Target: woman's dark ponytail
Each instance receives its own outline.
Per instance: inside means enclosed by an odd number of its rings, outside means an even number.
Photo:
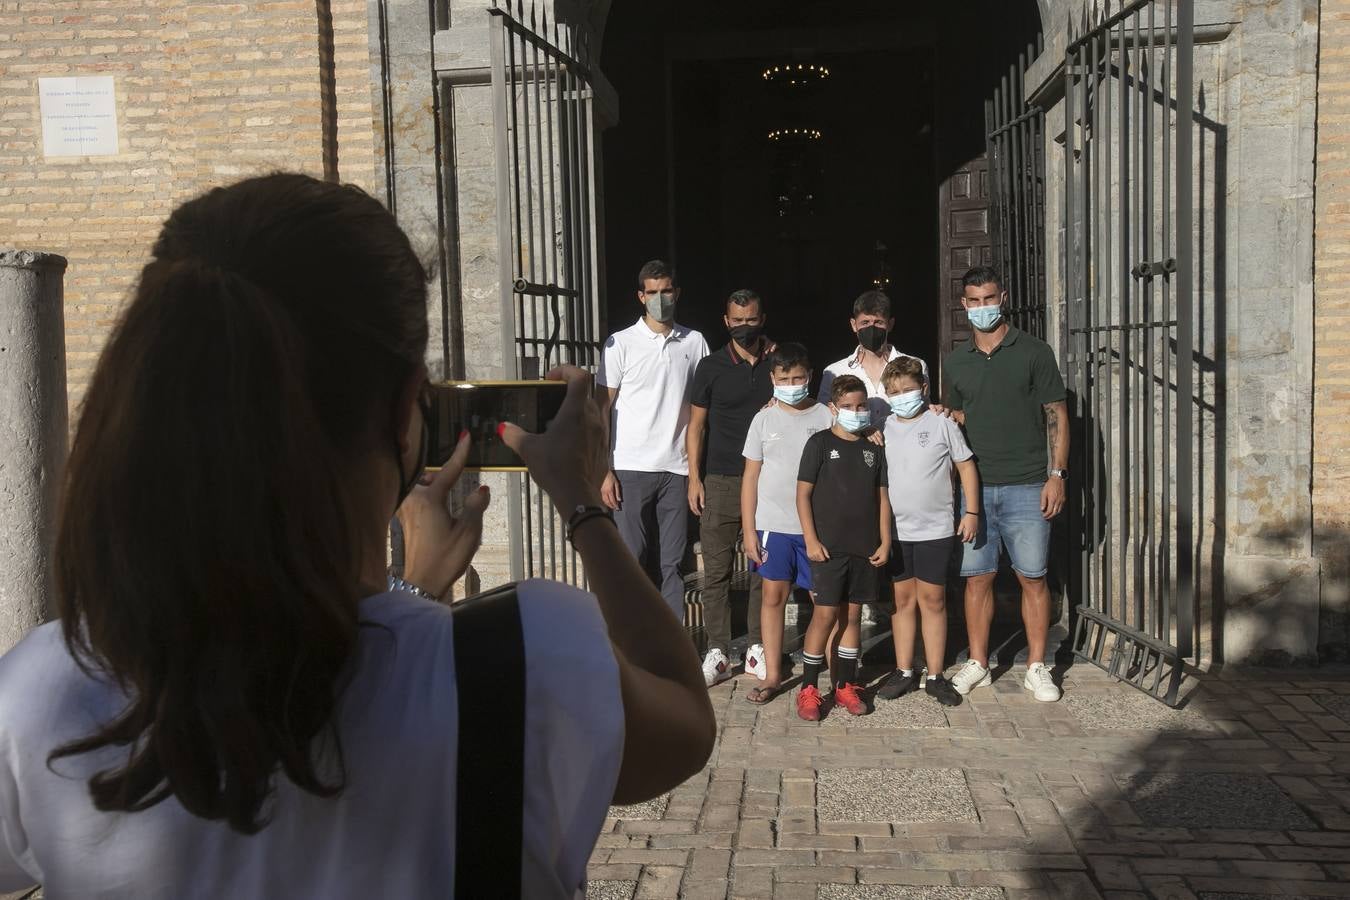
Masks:
[[[399,386],[420,360],[426,342],[423,272],[405,238],[384,208],[358,190],[280,174],[216,190],[181,207],[166,225],[136,292],[99,361],[72,447],[57,547],[58,597],[65,639],[90,673],[116,681],[130,701],[122,713],[90,735],[55,750],[52,760],[111,747],[126,747],[126,761],[91,778],[93,802],[100,810],[140,810],[173,795],[191,812],[251,834],[266,823],[266,805],[277,770],[306,791],[329,796],[345,783],[333,713],[357,636],[365,515],[350,479],[354,459],[388,445],[389,411]]]

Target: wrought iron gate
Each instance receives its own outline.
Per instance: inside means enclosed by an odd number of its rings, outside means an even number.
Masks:
[[[1063,72],[1065,95],[1064,195],[1066,324],[1065,363],[1079,446],[1075,461],[1081,503],[1071,503],[1070,533],[1081,542],[1068,588],[1079,597],[1073,643],[1075,654],[1174,706],[1185,666],[1196,654],[1195,480],[1193,363],[1195,351],[1193,184],[1193,0],[1135,0],[1070,30]]]
[[[532,6],[527,19],[523,2],[499,8],[494,0],[490,11],[490,53],[497,194],[497,248],[501,298],[502,354],[508,377],[533,379],[566,362],[594,371],[599,358],[601,334],[595,211],[592,92],[587,38],[575,27],[537,18]],[[512,580],[541,576],[584,585],[580,560],[565,540],[562,525],[546,495],[526,475],[511,475],[508,501]]]
[[[1044,113],[1040,106],[1028,105],[1024,98],[1024,75],[1028,63],[1039,52],[1039,41],[1021,54],[985,105],[991,238],[993,262],[1003,277],[1012,301],[1004,310],[1013,325],[1042,339],[1046,337],[1045,200]]]

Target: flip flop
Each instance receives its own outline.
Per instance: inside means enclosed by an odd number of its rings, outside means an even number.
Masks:
[[[763,705],[768,703],[782,691],[781,686],[777,687],[757,686],[751,689],[746,696],[747,701],[756,705]]]

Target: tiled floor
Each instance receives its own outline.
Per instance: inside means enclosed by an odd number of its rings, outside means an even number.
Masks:
[[[1310,670],[1203,678],[1183,710],[1173,710],[1081,663],[1067,673],[1063,701],[1037,704],[1021,686],[1021,666],[950,711],[923,695],[879,702],[871,716],[855,719],[837,708],[820,724],[797,721],[790,692],[763,709],[744,702],[744,678],[711,689],[722,727],[713,757],[704,772],[655,804],[615,809],[592,859],[591,898],[739,898],[1028,900],[1032,898],[1185,898],[1350,897],[1350,671]]]

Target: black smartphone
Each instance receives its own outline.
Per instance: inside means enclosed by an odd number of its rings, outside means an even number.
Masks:
[[[441,467],[454,450],[462,431],[467,430],[472,437],[466,471],[525,471],[524,463],[499,437],[498,426],[507,421],[531,432],[542,432],[557,414],[566,395],[566,382],[535,380],[531,381],[472,381],[436,383],[432,385],[429,433],[428,468]]]

